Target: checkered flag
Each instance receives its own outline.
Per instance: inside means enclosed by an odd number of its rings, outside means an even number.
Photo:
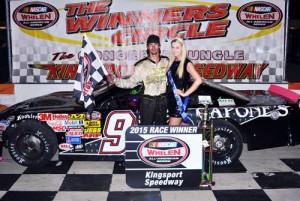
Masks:
[[[73,92],[73,96],[81,101],[84,101],[84,105],[88,112],[92,113],[95,104],[93,94],[94,87],[108,74],[96,51],[92,45],[86,34],[84,34],[82,48],[80,53],[79,64],[75,80]]]

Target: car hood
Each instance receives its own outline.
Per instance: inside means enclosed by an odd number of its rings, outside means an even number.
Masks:
[[[9,114],[22,113],[26,113],[47,112],[56,112],[67,111],[76,109],[80,110],[84,108],[82,104],[78,103],[74,97],[72,97],[72,92],[56,92],[46,95],[37,97],[20,102],[14,105],[9,107],[1,112],[0,114],[1,116],[5,116]]]
[[[225,86],[218,84],[208,80],[203,79],[203,83],[201,85],[198,89],[197,93],[190,97],[189,105],[195,107],[202,106],[199,104],[198,97],[200,95],[207,95],[211,96],[213,106],[218,107],[219,105],[218,100],[227,99],[234,99],[234,106],[239,107],[248,107],[260,105],[260,106],[267,105],[293,104],[289,99],[289,98],[282,95],[276,95],[269,93],[269,90],[234,90]]]

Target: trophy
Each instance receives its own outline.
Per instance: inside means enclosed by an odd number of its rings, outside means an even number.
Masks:
[[[202,141],[203,151],[202,162],[203,166],[201,171],[201,182],[199,186],[200,187],[205,187],[212,186],[216,183],[213,180],[213,175],[212,171],[213,165],[213,142],[214,134],[213,121],[211,120],[211,116],[208,107],[212,102],[210,96],[209,96],[204,99],[199,100],[200,104],[204,105],[204,109],[202,110],[199,109],[197,112],[197,116],[201,119],[200,120],[197,126],[201,128],[203,134]],[[208,133],[209,141],[206,139],[207,135]]]

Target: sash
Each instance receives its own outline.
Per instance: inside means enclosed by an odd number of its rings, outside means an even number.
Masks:
[[[184,102],[182,102],[182,100],[180,96],[181,95],[176,94],[177,88],[171,74],[171,73],[170,69],[167,74],[168,78],[172,88],[172,90],[174,94],[179,111],[180,115],[182,116],[183,122],[185,122],[186,123],[188,119],[187,120],[187,115],[185,111],[189,100],[189,96],[186,96],[184,100]]]

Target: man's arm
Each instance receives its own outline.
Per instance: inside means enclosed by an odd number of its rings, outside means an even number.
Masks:
[[[135,68],[134,74],[127,78],[115,78],[115,85],[120,88],[132,88],[138,85],[143,81],[141,76],[140,75],[138,68]]]

